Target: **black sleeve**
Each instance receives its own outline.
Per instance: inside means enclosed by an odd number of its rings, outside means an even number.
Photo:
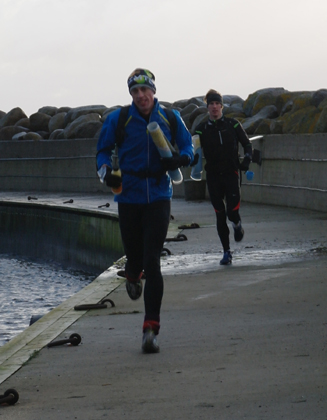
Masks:
[[[200,136],[200,140],[201,146],[202,148],[202,138],[203,130],[205,129],[205,125],[203,122],[201,123],[197,126],[196,127],[194,131],[194,134],[192,135],[198,134]]]
[[[244,155],[247,154],[252,158],[252,145],[248,137],[248,136],[240,122],[236,120],[233,120],[233,124],[234,128],[236,131],[237,137],[242,146],[244,151]]]

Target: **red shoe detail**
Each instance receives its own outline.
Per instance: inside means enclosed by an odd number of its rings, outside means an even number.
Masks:
[[[126,272],[125,270],[125,276],[128,281],[132,283],[136,283],[140,281],[142,279],[143,275],[143,270],[136,279],[129,276]]]
[[[160,326],[159,322],[151,320],[145,320],[143,326],[143,332],[144,332],[149,329],[153,331],[156,334],[154,335],[158,335],[160,327]]]

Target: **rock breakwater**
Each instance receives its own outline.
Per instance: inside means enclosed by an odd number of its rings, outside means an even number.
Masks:
[[[236,95],[224,95],[224,114],[239,120],[249,135],[323,133],[327,132],[327,89],[322,89],[315,91],[300,91],[294,92],[288,91],[283,88],[267,88],[256,91],[245,100]],[[105,105],[92,105],[72,108],[68,107],[62,107],[44,106],[28,117],[21,108],[17,107],[6,113],[0,110],[0,140],[46,140],[84,138],[97,138],[105,120],[110,113],[121,106],[106,107]],[[172,103],[159,101],[164,106],[179,111],[187,127],[192,133],[198,124],[208,118],[207,108],[202,96],[177,101]]]

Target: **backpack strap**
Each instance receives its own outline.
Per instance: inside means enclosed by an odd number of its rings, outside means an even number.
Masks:
[[[169,122],[171,134],[171,142],[172,146],[174,146],[176,141],[177,129],[177,121],[175,113],[170,109],[166,108],[165,107],[164,111],[166,114],[168,122]]]
[[[118,119],[117,126],[115,134],[116,138],[116,144],[119,148],[120,147],[124,139],[125,132],[125,128],[131,118],[127,119],[130,107],[130,105],[128,105],[121,108],[120,113]]]
[[[116,130],[115,132],[116,144],[119,147],[122,143],[124,139],[125,132],[125,128],[127,124],[132,117],[132,116],[127,120],[130,105],[128,105],[121,108],[118,118]],[[112,149],[113,148],[104,147],[97,152],[96,156],[97,158],[98,154],[104,151],[109,151],[109,153]]]

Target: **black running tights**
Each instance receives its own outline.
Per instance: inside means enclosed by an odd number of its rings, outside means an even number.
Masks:
[[[125,252],[127,259],[125,269],[129,277],[137,279],[142,271],[144,270],[146,277],[144,292],[145,314],[145,320],[153,320],[159,322],[161,305],[163,294],[163,278],[161,272],[161,268],[160,259],[164,242],[167,234],[170,218],[170,209],[171,205],[170,201],[158,201],[148,204],[134,204],[118,203],[120,229]]]

